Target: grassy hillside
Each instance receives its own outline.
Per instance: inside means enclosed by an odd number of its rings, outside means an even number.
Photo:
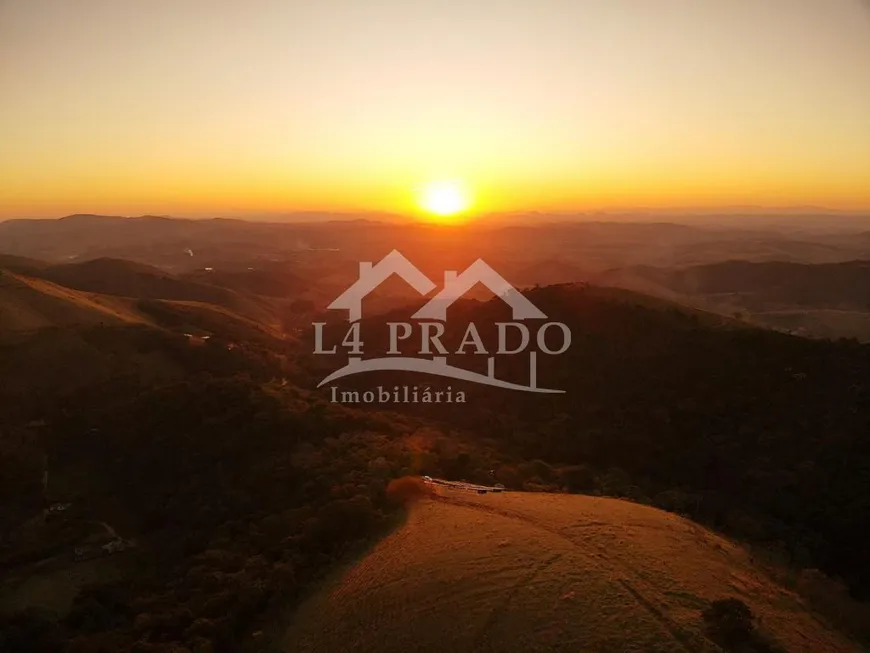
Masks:
[[[39,276],[69,288],[115,296],[148,299],[203,302],[221,306],[252,320],[268,325],[276,322],[268,303],[254,295],[247,295],[211,284],[178,277],[155,267],[129,261],[109,258],[101,258],[80,263],[53,266],[39,272]]]
[[[194,335],[212,335],[221,337],[225,341],[233,342],[244,341],[260,341],[266,338],[284,337],[281,330],[271,319],[261,322],[234,312],[222,306],[203,302],[142,299],[135,302],[137,310],[160,326],[176,332],[190,333]]]
[[[712,601],[735,596],[750,606],[766,639],[789,653],[859,652],[860,648],[820,621],[796,595],[773,582],[745,549],[678,516],[620,500],[580,496],[519,493],[476,495],[444,490],[438,500],[416,503],[406,525],[381,543],[346,575],[326,588],[299,611],[286,636],[283,650],[296,652],[415,651],[487,652],[584,651],[653,653],[678,651],[713,652],[722,650],[705,634],[702,612]]]
[[[0,270],[0,336],[47,327],[131,324],[144,323],[143,318],[124,300],[100,296],[63,287],[50,282]]]
[[[72,265],[38,267],[25,261],[21,263],[14,257],[3,257],[0,264],[10,263],[29,272],[27,276],[7,269],[0,271],[0,338],[6,339],[45,328],[90,327],[99,325],[146,324],[176,332],[218,336],[229,342],[244,340],[260,341],[266,338],[286,338],[288,308],[270,304],[269,300],[254,296],[247,296],[228,289],[178,278],[153,267],[127,261],[103,259]]]

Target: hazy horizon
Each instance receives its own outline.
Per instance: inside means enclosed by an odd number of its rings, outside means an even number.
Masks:
[[[415,215],[415,189],[437,179],[462,179],[475,199],[471,213],[717,210],[741,205],[769,209],[820,205],[829,210],[870,211],[870,10],[858,0],[773,0],[767,3],[689,0],[582,2],[487,0],[475,3],[372,0],[208,2],[204,0],[106,1],[9,0],[0,6],[0,75],[6,94],[0,106],[0,218],[61,216],[73,213],[253,216],[303,212],[368,212]]]
[[[482,213],[465,222],[466,226],[477,225],[482,227],[517,224],[539,224],[543,226],[566,222],[586,223],[613,222],[628,224],[658,223],[716,227],[741,224],[748,221],[756,221],[759,227],[769,226],[787,221],[797,226],[812,226],[823,231],[826,226],[836,230],[849,225],[863,230],[870,226],[870,210],[850,210],[808,206],[793,207],[723,206],[719,207],[654,208],[640,207],[578,211],[568,209],[560,211],[523,210]],[[115,214],[84,212],[39,216],[16,216],[0,217],[0,223],[18,220],[56,220],[85,216],[103,218],[128,219],[155,218],[202,221],[217,220],[233,220],[279,224],[308,224],[349,221],[363,221],[399,225],[420,223],[418,217],[408,213],[381,211],[360,211],[296,210],[298,211],[186,214],[180,213],[174,214],[153,212],[129,214]],[[444,226],[456,226],[445,222]]]

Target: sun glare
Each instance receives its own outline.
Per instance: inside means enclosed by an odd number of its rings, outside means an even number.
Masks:
[[[458,216],[469,208],[471,202],[468,193],[459,181],[436,181],[428,184],[422,189],[419,202],[422,208],[432,215],[442,220]]]

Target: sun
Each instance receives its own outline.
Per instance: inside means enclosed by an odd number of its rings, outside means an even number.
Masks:
[[[432,181],[422,188],[419,201],[422,208],[429,213],[441,219],[452,218],[460,215],[469,208],[471,201],[468,193],[461,182],[453,180]]]

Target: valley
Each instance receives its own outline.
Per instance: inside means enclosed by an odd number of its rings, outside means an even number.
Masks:
[[[861,542],[870,508],[862,483],[868,460],[870,352],[860,331],[865,265],[850,258],[861,239],[840,250],[844,262],[712,262],[661,268],[661,251],[722,234],[678,225],[544,225],[535,240],[526,227],[492,227],[482,248],[487,261],[518,287],[518,294],[569,335],[560,349],[553,330],[541,344],[540,325],[515,321],[510,304],[480,285],[445,308],[446,321],[412,318],[430,298],[393,277],[366,297],[354,326],[328,304],[359,278],[362,261],[378,261],[396,241],[427,277],[441,282],[445,268],[461,271],[478,258],[479,235],[389,225],[236,225],[81,217],[33,226],[42,238],[36,248],[17,225],[0,258],[0,487],[6,499],[0,512],[0,642],[13,651],[89,653],[93,651],[250,653],[268,650],[373,650],[376,632],[383,650],[444,650],[444,624],[465,624],[451,635],[450,650],[570,650],[584,642],[596,649],[717,651],[714,610],[750,611],[744,636],[766,651],[859,651],[869,640],[866,615],[870,570]],[[537,354],[536,384],[565,392],[538,394],[383,369],[322,383],[355,354],[349,328],[366,344],[359,356],[420,356],[421,345],[453,367],[485,374],[492,357],[497,377],[522,389],[529,381],[529,353]],[[248,259],[224,231],[269,234],[270,255]],[[172,249],[177,229],[197,233],[196,264],[154,255]],[[422,477],[435,496],[409,503],[390,489],[402,479]],[[394,389],[409,385],[463,402],[396,401]],[[66,261],[59,246],[79,239],[95,257]],[[389,389],[389,403],[341,402],[381,386]],[[283,233],[304,234],[311,246],[279,249]],[[451,244],[449,255],[429,252],[430,236]],[[657,246],[644,254],[642,241],[655,235]],[[523,355],[508,356],[523,340],[529,332]],[[107,234],[90,229],[111,220]]]

